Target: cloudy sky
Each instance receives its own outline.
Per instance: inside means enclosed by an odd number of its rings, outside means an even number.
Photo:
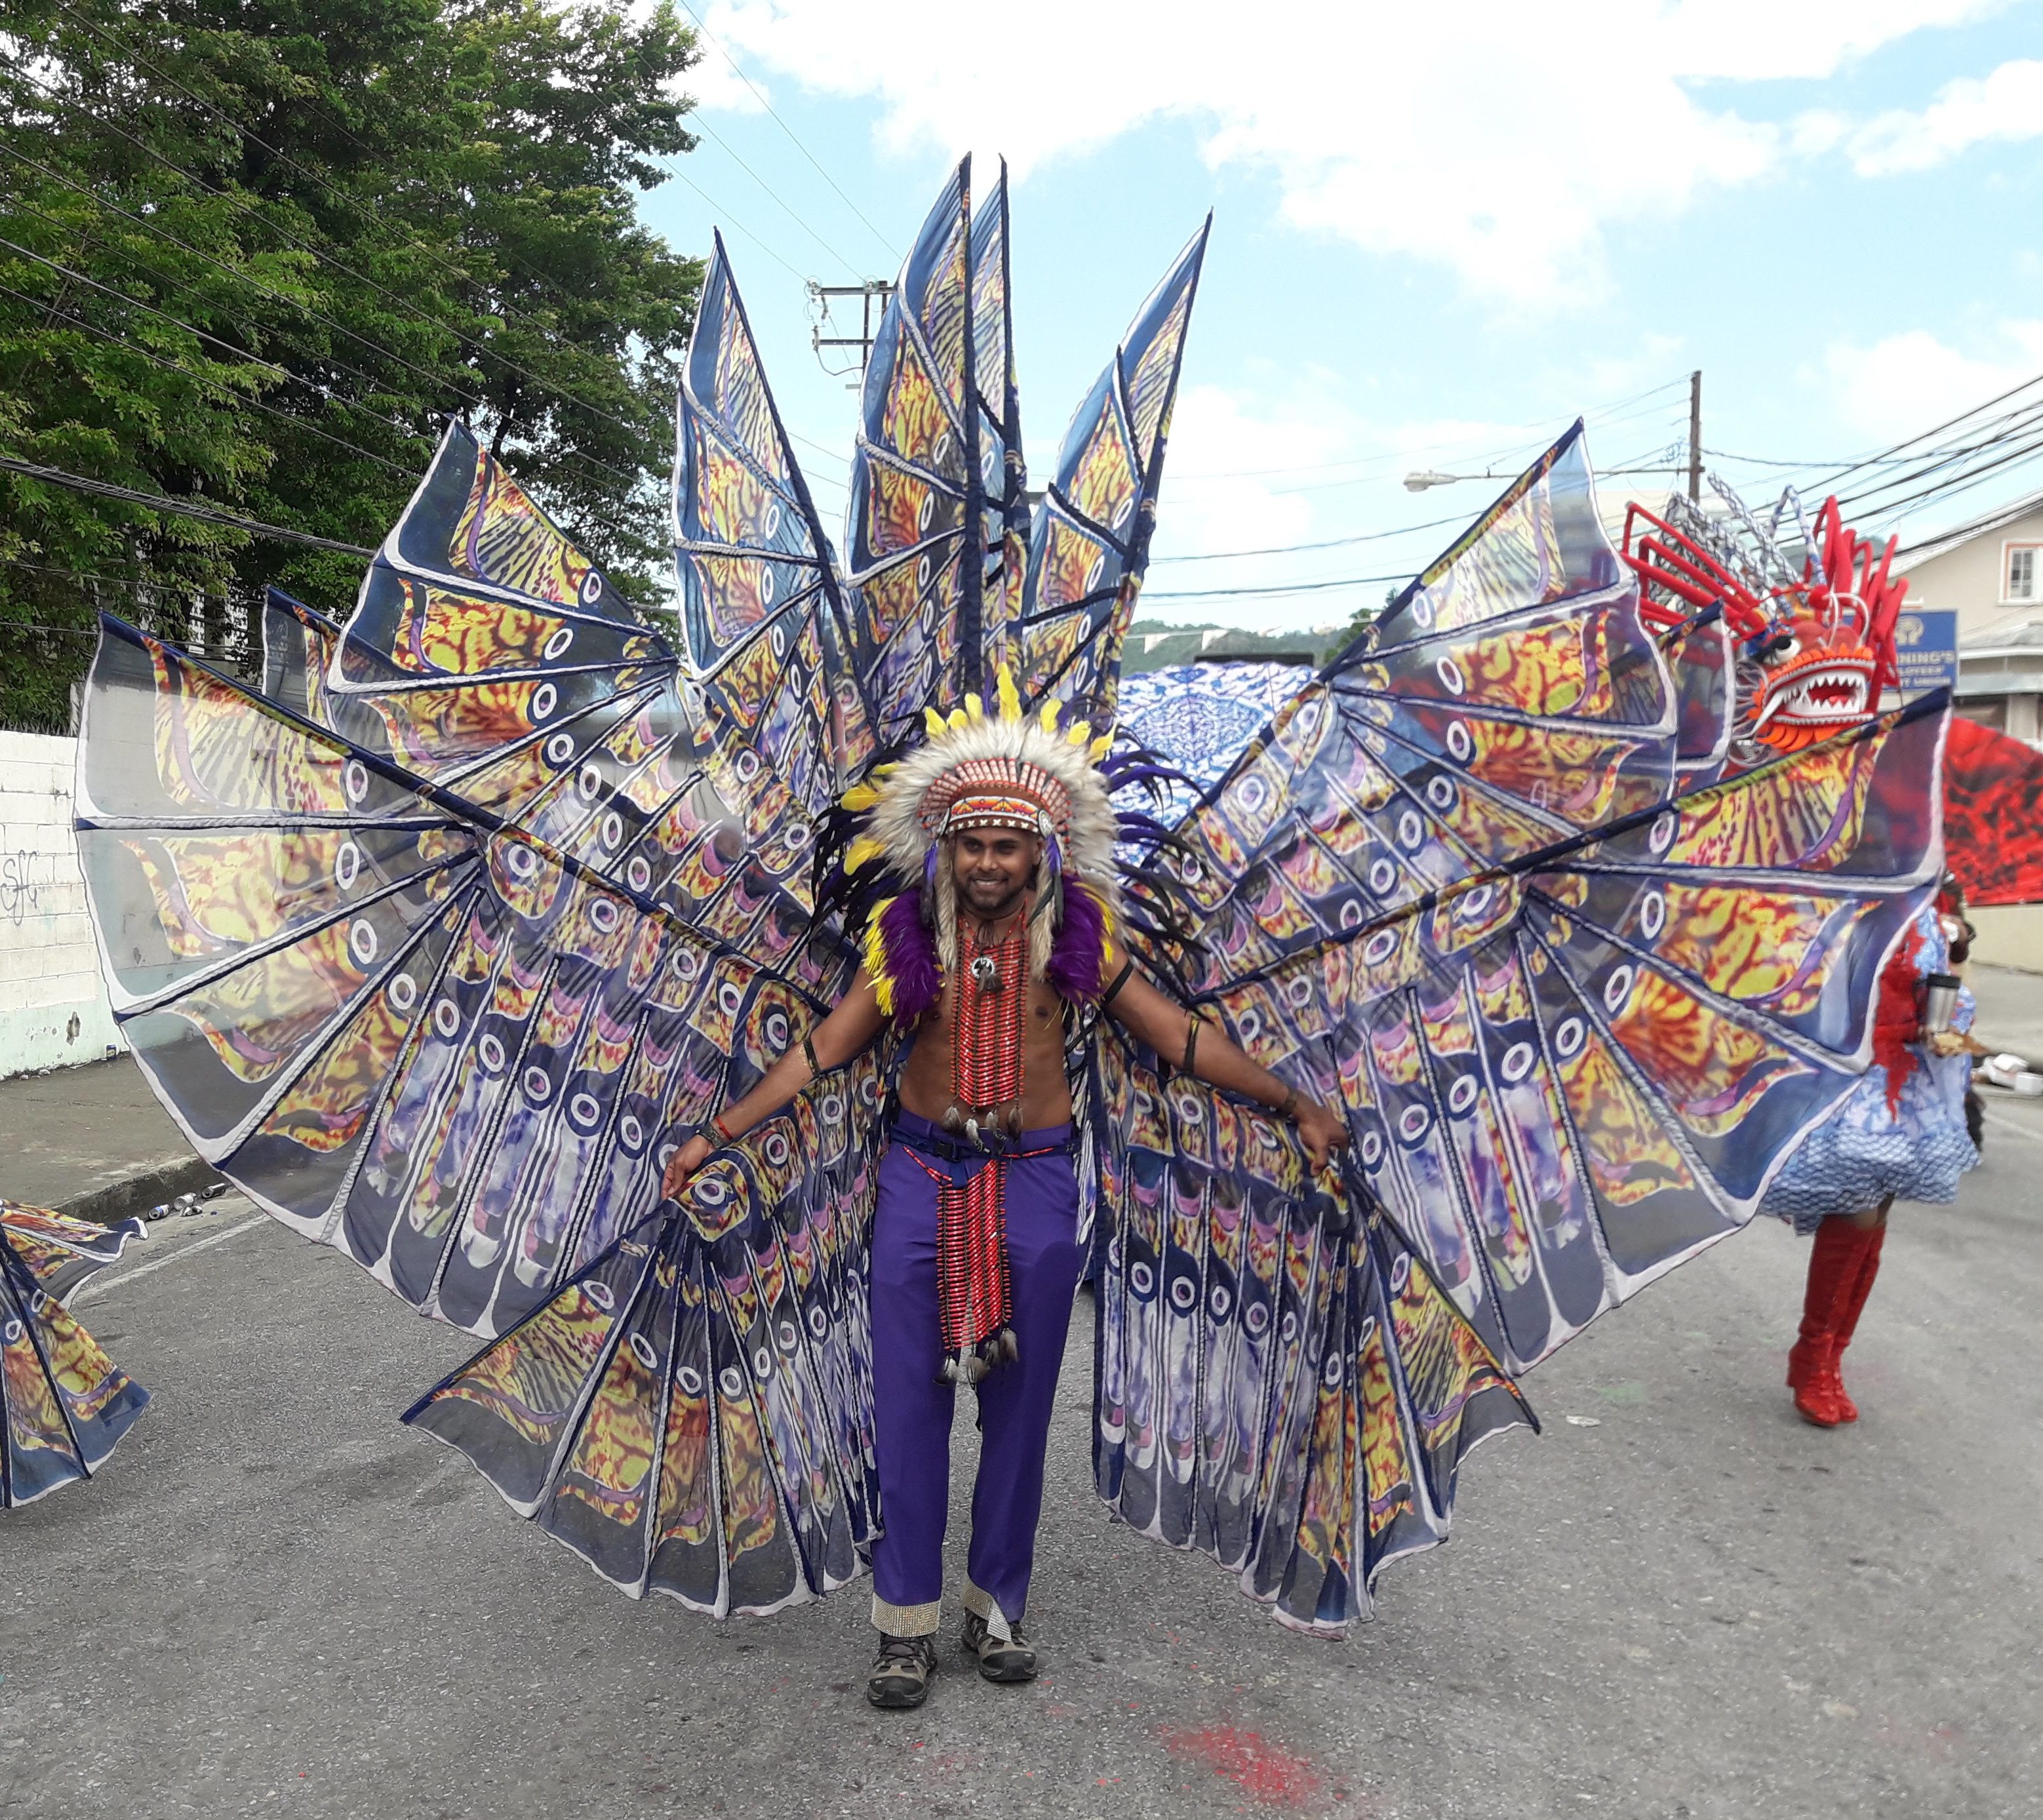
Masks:
[[[1756,496],[1796,470],[1876,451],[2043,369],[2043,0],[1563,0],[1558,5],[1327,0],[1040,0],[1003,8],[899,0],[688,0],[707,31],[694,85],[703,143],[644,205],[652,224],[689,249],[722,225],[778,392],[827,513],[839,511],[855,398],[813,353],[805,285],[889,277],[953,162],[972,151],[983,190],[1004,155],[1013,179],[1018,355],[1031,473],[1046,470],[1067,416],[1148,288],[1210,208],[1217,216],[1175,422],[1145,613],[1273,629],[1332,623],[1431,557],[1496,489],[1477,481],[1413,495],[1400,484],[1412,469],[1507,471],[1581,414],[1600,469],[1652,469],[1686,435],[1687,374],[1700,366],[1711,462]],[[1911,537],[2043,484],[2032,466],[1895,526]]]

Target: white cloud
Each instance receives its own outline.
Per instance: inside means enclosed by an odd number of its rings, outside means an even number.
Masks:
[[[1270,174],[1293,223],[1382,252],[1444,262],[1478,294],[1542,304],[1600,285],[1604,229],[1629,219],[1680,213],[1698,193],[1760,178],[1792,148],[1792,136],[1710,102],[1711,82],[1824,78],[1849,59],[1913,31],[1987,10],[1992,0],[1572,0],[1565,7],[1494,0],[1414,6],[1399,0],[1285,0],[1251,11],[1213,0],[1037,0],[1025,15],[939,0],[720,0],[708,13],[711,29],[740,54],[813,89],[878,102],[881,143],[894,150],[1004,151],[1018,176],[1167,115],[1194,122],[1210,165]]]
[[[2043,320],[2010,320],[1999,325],[1999,358],[1967,354],[1921,329],[1891,335],[1866,347],[1843,343],[1832,346],[1823,357],[1823,377],[1833,394],[1837,422],[1870,441],[1887,442],[1910,435],[1956,416],[2032,377],[2043,364]]]
[[[1894,110],[1879,115],[1851,135],[1847,145],[1855,170],[1864,177],[1929,170],[1987,140],[2021,140],[2043,134],[2043,60],[2019,59],[2003,63],[1983,79],[1965,79],[1946,84],[1928,107],[1918,112]]]

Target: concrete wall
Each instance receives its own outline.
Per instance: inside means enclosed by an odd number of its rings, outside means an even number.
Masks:
[[[75,740],[0,730],[0,1076],[101,1059],[121,1045],[100,977],[71,830]]]
[[[1976,932],[1968,956],[1970,961],[2031,973],[2043,974],[2043,905],[1970,906],[1967,913]]]

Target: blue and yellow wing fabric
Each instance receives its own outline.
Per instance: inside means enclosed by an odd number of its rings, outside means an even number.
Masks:
[[[112,1228],[0,1199],[0,1511],[26,1504],[90,1473],[102,1462],[146,1405],[149,1394],[119,1370],[64,1307],[63,1300],[90,1274],[117,1259],[127,1243],[147,1236],[141,1221],[132,1218]]]
[[[1102,726],[1113,722],[1122,646],[1148,559],[1172,410],[1210,224],[1209,219],[1146,301],[1119,348],[1071,419],[1051,483],[1034,515],[1019,626],[1018,685],[1025,703],[1058,701],[1071,718]]]
[[[1332,1630],[1361,1613],[1382,1562],[1446,1535],[1456,1462],[1469,1445],[1515,1420],[1513,1380],[1608,1307],[1750,1219],[1771,1174],[1863,1071],[1878,967],[1938,876],[1938,713],[1910,710],[1732,781],[1685,789],[1683,764],[1715,741],[1692,722],[1600,527],[1578,428],[1550,451],[1364,636],[1285,706],[1156,856],[1189,910],[1191,944],[1176,958],[1200,1006],[1261,1063],[1345,1113],[1352,1140],[1339,1185],[1310,1183],[1289,1133],[1159,1070],[1109,1034],[1097,1082],[1103,1168],[1098,1479],[1104,1496],[1147,1534],[1215,1554],[1290,1624]]]
[[[926,706],[946,712],[985,688],[987,529],[987,414],[979,405],[970,159],[956,169],[918,235],[884,312],[866,367],[849,506],[850,581],[857,597],[858,667],[867,681],[880,745],[890,750],[914,740]],[[1004,234],[987,240],[987,251],[1004,260]],[[997,286],[1004,322],[1004,281]]]
[[[834,557],[772,397],[719,235],[703,286],[677,407],[677,448],[671,506],[689,670],[702,691],[711,765],[727,799],[752,805],[751,818],[769,838],[818,822],[876,756],[872,716],[853,654],[853,630]],[[769,818],[777,810],[787,825],[776,829]]]
[[[287,710],[195,659],[109,619],[90,681],[79,787],[79,847],[116,1015],[156,1090],[198,1151],[293,1229],[347,1252],[414,1306],[485,1335],[501,1331],[659,1204],[659,1171],[672,1132],[742,1092],[817,1013],[803,919],[754,879],[750,853],[700,778],[677,801],[663,767],[695,741],[631,742],[638,710],[590,715],[573,729],[541,722],[458,784],[530,764],[530,786],[480,803]]]
[[[809,1089],[788,1111],[720,1151],[691,1182],[681,1211],[635,1227],[526,1320],[424,1397],[405,1419],[468,1454],[508,1501],[633,1598],[660,1592],[715,1615],[766,1613],[825,1593],[862,1572],[860,1551],[876,1531],[867,1261],[876,1155],[865,1134],[876,1128],[884,1093],[881,1068],[871,1056]]]

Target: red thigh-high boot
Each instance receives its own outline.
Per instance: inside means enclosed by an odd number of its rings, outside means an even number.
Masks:
[[[1841,1355],[1852,1339],[1859,1318],[1878,1272],[1886,1228],[1884,1221],[1861,1232],[1860,1269],[1851,1286],[1849,1297],[1834,1332],[1830,1371],[1834,1381],[1834,1394],[1842,1421],[1848,1423],[1857,1420],[1859,1412],[1843,1386],[1841,1374]]]
[[[1869,1245],[1877,1246],[1882,1228],[1860,1228],[1848,1217],[1834,1216],[1821,1221],[1812,1243],[1800,1335],[1789,1358],[1787,1382],[1796,1391],[1795,1406],[1805,1420],[1819,1426],[1834,1427],[1856,1419],[1857,1412],[1845,1396],[1837,1360],[1857,1311],[1854,1304]]]

